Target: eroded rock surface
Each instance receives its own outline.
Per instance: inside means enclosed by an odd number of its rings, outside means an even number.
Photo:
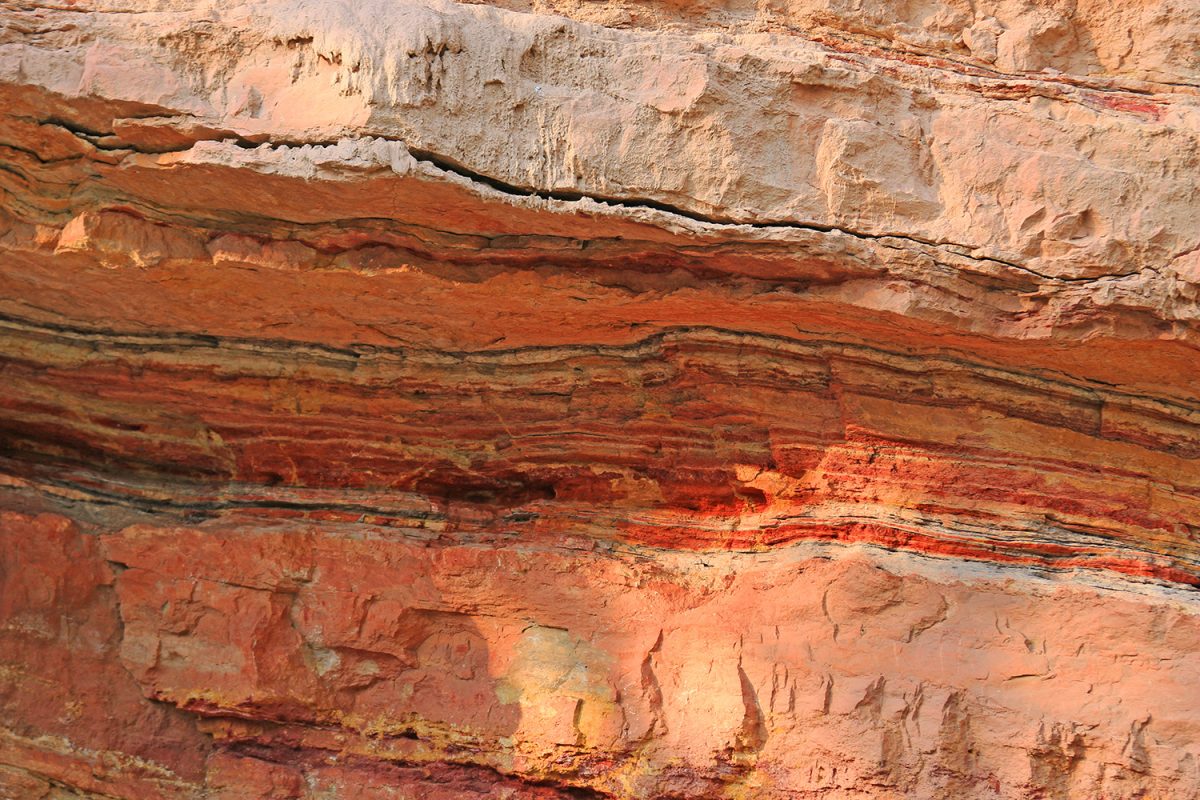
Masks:
[[[196,2],[102,1],[0,7],[0,798],[247,798],[1189,798],[1200,794],[1200,98],[1200,15],[1192,3],[846,2]]]

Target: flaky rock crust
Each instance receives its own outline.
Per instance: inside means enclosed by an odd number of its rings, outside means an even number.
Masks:
[[[0,6],[0,797],[7,798],[931,798],[1184,799],[1200,795],[1200,99],[1200,8],[1190,1],[670,2],[327,0],[97,0]]]

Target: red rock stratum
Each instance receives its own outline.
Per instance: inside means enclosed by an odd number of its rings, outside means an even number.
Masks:
[[[1183,800],[1200,796],[1200,12],[1192,0],[627,1],[209,0],[15,1],[0,6],[0,792],[4,800],[450,800],[454,798],[631,798]]]

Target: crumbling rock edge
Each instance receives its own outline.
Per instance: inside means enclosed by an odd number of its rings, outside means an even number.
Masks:
[[[1071,14],[1039,5],[741,3],[414,2],[21,4],[0,11],[0,797],[163,798],[481,797],[1092,798],[1190,797],[1200,791],[1199,545],[1200,429],[1197,47],[1200,19],[1178,3],[1076,4]]]

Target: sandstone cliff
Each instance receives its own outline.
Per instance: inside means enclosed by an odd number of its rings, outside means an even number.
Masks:
[[[351,1],[16,0],[0,15],[0,798],[756,798],[1196,798],[1200,790],[1200,9],[1192,0],[941,0]]]

